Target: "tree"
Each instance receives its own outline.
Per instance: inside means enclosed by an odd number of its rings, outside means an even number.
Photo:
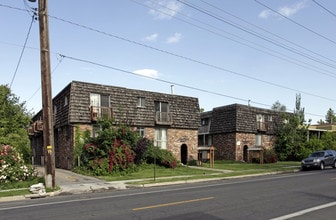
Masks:
[[[296,99],[296,108],[293,114],[283,113],[283,119],[284,119],[283,123],[278,124],[277,137],[275,148],[277,155],[280,160],[299,160],[306,156],[306,150],[305,146],[307,138],[307,135],[309,124],[305,124],[304,113],[304,108],[301,108],[301,96],[297,94]]]
[[[14,147],[19,153],[23,155],[23,160],[27,163],[31,161],[31,152],[30,143],[27,131],[27,129],[31,120],[31,114],[27,111],[25,107],[25,103],[20,103],[19,98],[12,94],[10,88],[5,85],[0,85],[0,145],[10,145]]]
[[[327,110],[327,115],[325,117],[325,121],[330,124],[332,124],[336,122],[336,117],[334,111],[334,109],[333,111],[330,107],[328,111]]]
[[[279,112],[286,112],[287,109],[285,105],[282,105],[278,100],[272,105],[271,109]]]

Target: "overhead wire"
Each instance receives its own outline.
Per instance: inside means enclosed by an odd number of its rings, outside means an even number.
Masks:
[[[327,66],[332,68],[336,68],[336,66],[322,61],[302,52],[297,50],[297,49],[291,47],[268,37],[260,34],[250,29],[248,29],[230,21],[225,19],[206,10],[199,7],[194,4],[185,1],[179,0],[175,0],[193,9],[209,16],[217,20],[227,24],[231,26],[249,34],[265,41],[281,48],[289,51],[296,54],[304,57],[311,60]]]
[[[249,44],[243,42],[238,40],[231,37],[225,36],[219,33],[209,29],[200,26],[175,16],[173,18],[182,22],[186,23],[190,25],[224,38],[250,48],[261,52],[277,58],[293,64],[312,71],[325,75],[335,78],[336,74],[328,70],[321,68],[298,59],[284,54],[278,51],[276,51],[270,48],[252,41],[245,39],[240,36],[230,33],[222,29],[220,29],[204,22],[174,10],[164,5],[163,5],[156,1],[148,0],[150,2],[161,7],[163,7],[168,10],[170,10],[179,15],[181,15],[190,19],[197,22],[215,29],[225,33],[241,40],[248,42]],[[166,15],[169,16],[169,14],[161,10],[147,5],[139,2],[135,0],[130,0],[133,2],[142,6]],[[260,48],[257,48],[255,45],[259,46]],[[265,49],[266,50],[259,49],[261,48]],[[336,62],[330,59],[330,61]]]
[[[252,23],[244,19],[229,12],[228,12],[222,8],[203,0],[200,0],[200,1],[209,6],[227,14],[249,25],[265,32],[284,41],[293,45],[306,51],[316,55],[320,57],[330,61],[336,63],[336,60],[330,58],[325,56],[322,54],[316,52],[294,42],[268,30]]]
[[[169,8],[156,1],[149,0],[148,2],[163,7],[168,10],[174,11],[174,13],[181,15],[187,18],[205,25],[225,33],[230,35],[241,40],[248,42],[249,44],[243,42],[233,38],[225,36],[219,33],[206,28],[200,26],[175,16],[173,18],[180,21],[209,32],[216,35],[253,49],[269,55],[285,61],[301,67],[315,72],[321,74],[335,78],[336,74],[330,71],[316,66],[306,62],[298,59],[294,57],[289,56],[265,46],[249,40],[245,39],[240,36],[230,33],[224,30],[206,23],[200,20],[196,19],[184,14]],[[149,9],[157,11],[157,12],[165,14],[169,17],[169,13],[153,7],[146,5],[135,0],[131,0],[131,1]],[[330,66],[330,64],[326,64],[329,66],[335,68],[336,66]],[[317,60],[313,60],[319,62],[324,62]],[[330,59],[329,60],[333,62],[336,62]],[[260,48],[255,47],[259,46]],[[266,50],[259,49],[261,48]]]
[[[53,74],[62,62],[64,57],[65,56],[59,55],[61,54],[56,54],[58,62],[56,66],[55,66],[51,72],[51,77]],[[29,102],[37,93],[41,88],[41,84],[35,91],[27,100],[26,102]]]
[[[300,27],[326,40],[335,45],[336,45],[336,41],[333,40],[321,34],[316,31],[315,31],[308,27],[286,16],[275,10],[263,3],[257,0],[254,0],[255,2],[264,7],[268,9],[278,15],[284,18]]]
[[[35,12],[32,16],[32,18],[31,22],[29,26],[28,33],[27,33],[23,47],[15,70],[9,86],[10,90],[12,86],[12,85],[14,81],[18,70],[21,63],[22,58],[26,47],[27,41],[28,41],[32,26],[33,23],[35,19],[36,14]]]
[[[282,88],[298,92],[304,94],[332,101],[336,101],[336,100],[324,97],[309,93],[283,86],[263,80],[252,77],[230,70],[210,64],[194,59],[190,58],[170,52],[141,43],[122,37],[104,32],[94,28],[83,25],[54,16],[48,15],[49,17],[83,28],[121,40],[141,46],[150,49],[164,53],[187,60],[193,62],[197,63],[220,70],[234,74],[264,83]],[[179,83],[167,81],[166,80],[156,79],[160,81],[185,87],[191,89],[196,89],[200,91],[207,92],[218,95],[235,99],[242,101],[250,101],[245,99],[244,99],[226,95],[217,92],[213,92],[186,85]],[[106,65],[96,63],[91,61],[87,61],[77,58],[67,56],[63,55],[59,55],[63,58],[67,58],[78,61],[85,62],[97,65],[104,67],[113,69],[125,72],[125,70],[123,70],[116,68],[110,67]],[[269,105],[257,102],[252,102],[252,103],[265,106],[271,106]],[[309,113],[305,113],[311,115],[320,116],[318,115]],[[9,6],[4,6],[15,9],[19,9]],[[134,75],[135,73],[130,72],[126,71],[133,74]],[[5,5],[0,4],[1,7]],[[25,10],[20,9],[23,11]],[[143,75],[140,76],[144,77]]]
[[[229,69],[205,62],[192,58],[181,55],[161,49],[142,43],[109,33],[90,27],[70,21],[50,15],[48,16],[52,18],[58,20],[92,31],[108,36],[124,41],[131,43],[150,49],[167,54],[173,56],[192,62],[199,64],[232,74],[237,75],[241,77],[260,82],[273,86],[280,88],[298,92],[308,95],[331,101],[336,101],[336,99],[332,99],[314,94],[302,91],[295,89],[282,85],[274,83],[254,77],[250,76],[246,74],[240,73],[236,71],[230,70]]]
[[[330,14],[334,16],[335,18],[336,16],[336,14],[324,6],[320,3],[315,0],[312,0],[312,2],[313,2],[321,8],[328,12]]]
[[[197,87],[191,86],[184,84],[172,81],[157,78],[150,76],[140,74],[136,73],[126,70],[120,68],[114,67],[96,62],[79,58],[74,57],[62,54],[59,55],[63,57],[64,58],[69,59],[71,60],[85,63],[101,67],[114,70],[120,72],[121,72],[139,77],[145,78],[165,83],[172,85],[174,85],[189,89],[198,91],[210,94],[242,101],[247,102],[266,107],[271,107],[271,105],[253,101],[254,100],[240,98],[223,94],[221,93],[208,90],[199,88]],[[320,115],[310,113],[305,114],[317,116],[322,116]]]

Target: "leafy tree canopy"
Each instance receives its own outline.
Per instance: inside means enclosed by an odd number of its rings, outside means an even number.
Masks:
[[[0,145],[10,145],[14,147],[17,151],[23,155],[23,159],[27,164],[31,159],[31,151],[29,138],[27,132],[27,128],[31,120],[30,114],[27,111],[25,107],[25,103],[20,103],[19,98],[12,94],[10,88],[6,85],[0,85]]]
[[[277,111],[282,112],[286,112],[287,109],[285,105],[282,105],[278,100],[272,105],[271,109]]]

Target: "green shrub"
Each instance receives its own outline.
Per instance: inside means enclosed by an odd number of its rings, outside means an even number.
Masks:
[[[171,152],[154,146],[150,146],[147,151],[145,156],[147,164],[148,163],[153,164],[155,159],[155,163],[161,166],[163,166],[167,168],[176,168],[177,164],[177,160],[176,159]]]

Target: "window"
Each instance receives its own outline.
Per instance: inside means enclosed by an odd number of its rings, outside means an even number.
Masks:
[[[92,127],[92,137],[98,137],[99,133],[101,130],[101,126],[97,124],[94,124]]]
[[[137,107],[145,107],[145,98],[143,97],[138,97],[138,100]]]
[[[141,137],[145,137],[145,128],[143,127],[138,127],[138,129],[137,129]]]
[[[169,112],[168,105],[168,103],[166,102],[159,102],[157,101],[153,104],[155,104],[155,112]]]
[[[167,141],[168,143],[167,134],[167,129],[165,128],[156,128],[155,131],[155,141],[154,145],[157,146],[162,149],[167,149]]]
[[[94,117],[93,118],[105,116],[107,116],[107,118],[111,114],[109,109],[110,105],[110,98],[108,95],[104,95],[91,93],[90,96],[90,101],[91,113]]]
[[[204,126],[209,124],[209,119],[207,118],[205,118],[201,120],[201,125]]]
[[[90,96],[90,105],[94,107],[107,107],[111,106],[109,104],[109,96],[107,95],[103,95],[91,93]]]
[[[168,124],[172,123],[171,114],[169,112],[169,104],[167,102],[163,102],[155,101],[154,104],[155,109],[155,113],[156,123],[163,124]]]
[[[68,104],[68,98],[69,97],[65,96],[64,101],[64,106],[67,106]]]
[[[262,146],[262,135],[261,134],[257,134],[256,137],[256,146]]]
[[[264,116],[260,114],[259,114],[257,115],[256,116],[256,121],[259,122],[264,122]]]

